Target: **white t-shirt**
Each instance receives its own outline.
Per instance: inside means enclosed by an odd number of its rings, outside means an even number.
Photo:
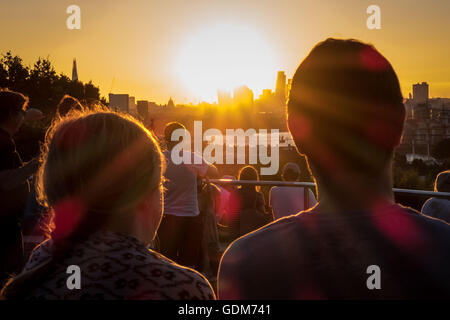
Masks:
[[[276,186],[278,187],[273,187],[270,191],[269,201],[269,205],[273,208],[273,212],[275,220],[285,216],[288,216],[308,209],[316,205],[316,200],[314,195],[309,188],[307,191],[309,198],[309,207],[307,208],[304,207],[304,187]]]
[[[198,201],[197,196],[197,178],[205,176],[210,165],[202,157],[195,153],[190,152],[191,156],[191,164],[187,164],[183,163],[179,164],[174,164],[171,159],[170,152],[165,150],[164,155],[166,159],[167,167],[164,175],[166,180],[164,183],[165,190],[164,195],[164,214],[178,216],[195,216],[199,215]],[[196,164],[197,161],[201,164]]]

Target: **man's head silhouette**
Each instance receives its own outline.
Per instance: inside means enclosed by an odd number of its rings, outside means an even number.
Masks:
[[[357,172],[366,176],[376,175],[389,164],[394,149],[399,143],[402,133],[405,114],[402,95],[397,77],[391,65],[373,46],[353,40],[344,40],[328,39],[315,46],[298,68],[293,78],[288,105],[288,125],[299,152],[306,155],[310,163],[320,175],[325,175],[341,170]]]
[[[299,153],[306,155],[311,169],[318,182],[319,197],[332,198],[331,203],[341,208],[362,208],[377,202],[392,201],[392,187],[391,170],[393,151],[400,141],[404,123],[405,113],[402,94],[397,76],[390,63],[373,46],[354,40],[328,39],[315,46],[298,68],[293,78],[288,105],[288,126]]]
[[[168,150],[171,150],[177,143],[178,145],[178,141],[173,141],[172,139],[172,135],[174,131],[178,129],[187,131],[186,130],[185,126],[178,122],[170,122],[166,124],[164,131],[164,136],[166,144]]]

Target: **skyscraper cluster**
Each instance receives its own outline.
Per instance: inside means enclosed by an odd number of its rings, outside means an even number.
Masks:
[[[450,139],[450,99],[442,98],[429,98],[429,85],[425,82],[412,85],[412,96],[404,102],[407,115],[401,148],[405,154],[412,154],[412,158],[419,154],[430,158],[432,147],[444,139]]]

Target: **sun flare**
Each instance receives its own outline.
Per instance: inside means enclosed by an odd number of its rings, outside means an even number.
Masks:
[[[224,23],[204,27],[190,34],[180,48],[175,66],[177,76],[196,99],[211,102],[216,101],[218,90],[232,91],[236,86],[246,85],[257,94],[265,88],[274,88],[277,69],[275,55],[272,48],[258,31],[247,26],[230,23]]]

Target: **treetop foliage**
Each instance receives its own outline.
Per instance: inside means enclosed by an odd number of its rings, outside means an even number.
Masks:
[[[51,121],[55,113],[57,104],[66,93],[84,102],[89,103],[100,100],[99,88],[94,85],[90,80],[87,84],[79,81],[73,81],[67,76],[62,73],[58,74],[55,70],[49,58],[43,58],[39,57],[31,67],[24,64],[22,59],[18,56],[8,52],[0,56],[0,88],[7,88],[11,90],[20,92],[29,97],[30,100],[29,107],[40,109],[45,115],[47,120]]]

